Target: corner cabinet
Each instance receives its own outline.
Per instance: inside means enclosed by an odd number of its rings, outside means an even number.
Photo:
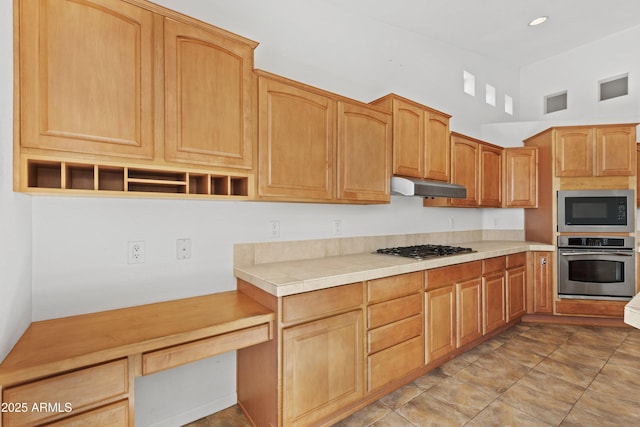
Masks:
[[[16,116],[19,129],[15,134],[15,158],[14,187],[16,191],[34,192],[118,195],[156,193],[202,196],[249,197],[253,190],[253,110],[255,106],[255,79],[253,75],[253,51],[257,43],[145,1],[97,0],[80,1],[62,0],[16,0],[16,37],[19,41],[16,57]],[[242,181],[240,186],[230,186],[221,181]],[[143,171],[129,174],[129,167]]]
[[[423,206],[483,207],[502,207],[503,193],[503,148],[452,131],[450,137],[451,179],[452,183],[461,185],[467,189],[467,198],[434,199],[424,198]]]
[[[401,97],[395,94],[390,94],[371,103],[393,113],[393,174],[403,176],[428,179],[447,182],[450,180],[450,153],[449,130],[449,115]]]
[[[384,111],[282,77],[259,71],[258,86],[258,128],[259,162],[258,195],[265,200],[306,201],[337,203],[345,202],[366,203],[388,203],[390,199],[391,135],[391,116]]]

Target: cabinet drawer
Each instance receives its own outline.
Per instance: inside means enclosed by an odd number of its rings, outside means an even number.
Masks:
[[[53,412],[44,412],[30,411],[22,413],[3,413],[3,425],[7,426],[31,424],[57,414],[56,405],[64,410],[66,403],[70,404],[74,412],[80,411],[83,407],[127,393],[128,389],[128,366],[126,358],[101,365],[6,389],[3,394],[3,402],[25,402],[30,409],[35,404],[46,403],[51,404]]]
[[[109,405],[75,416],[63,420],[46,426],[50,427],[84,427],[89,426],[112,427],[125,427],[129,425],[129,403],[127,399],[119,402]]]
[[[360,306],[363,302],[363,286],[360,282],[355,284],[346,285],[284,297],[282,305],[282,322],[286,324],[296,323],[319,318],[335,313],[345,311]]]
[[[367,302],[372,303],[379,302],[391,299],[396,298],[416,292],[422,289],[423,285],[423,272],[416,272],[372,280],[367,283]]]
[[[483,274],[486,275],[486,274],[500,271],[504,271],[506,268],[506,256],[498,256],[500,257],[489,258],[482,261],[483,268],[482,269]]]
[[[526,265],[526,252],[521,252],[523,253],[512,254],[507,256],[506,259],[506,265],[507,269],[509,269]]]
[[[147,375],[199,360],[229,351],[246,347],[270,340],[271,327],[269,323],[248,328],[204,339],[143,354],[142,357],[142,375]]]
[[[372,329],[381,326],[418,314],[422,313],[422,293],[417,293],[408,296],[376,304],[368,307],[367,311],[368,315],[368,328]]]
[[[368,357],[368,391],[371,391],[400,378],[414,370],[424,366],[424,341],[422,336],[420,336],[387,349],[372,355]]]
[[[423,331],[423,317],[419,314],[372,330],[368,332],[368,353],[371,354],[377,352],[413,338],[422,335]]]
[[[428,290],[437,288],[463,281],[476,277],[480,277],[482,273],[482,261],[474,261],[476,262],[471,262],[428,270],[426,278],[426,289]]]

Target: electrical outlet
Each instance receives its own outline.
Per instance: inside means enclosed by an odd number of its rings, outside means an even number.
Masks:
[[[273,238],[279,238],[280,236],[280,222],[278,221],[271,221],[269,222],[270,228],[270,236]]]
[[[180,238],[182,239],[177,239],[176,244],[176,252],[178,260],[191,259],[191,238]]]
[[[333,221],[333,235],[341,235],[342,233],[342,221],[339,219],[337,219]]]
[[[128,241],[128,264],[140,264],[145,262],[145,241]]]

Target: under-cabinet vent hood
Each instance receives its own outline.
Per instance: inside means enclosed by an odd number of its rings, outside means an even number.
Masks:
[[[442,182],[422,180],[413,178],[391,177],[391,193],[406,196],[431,197],[458,198],[466,198],[466,188],[460,185]]]

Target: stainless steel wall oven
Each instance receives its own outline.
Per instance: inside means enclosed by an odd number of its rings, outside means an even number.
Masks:
[[[560,298],[605,299],[610,300],[630,300],[635,294],[635,264],[636,254],[634,236],[608,237],[558,236],[558,293]]]

